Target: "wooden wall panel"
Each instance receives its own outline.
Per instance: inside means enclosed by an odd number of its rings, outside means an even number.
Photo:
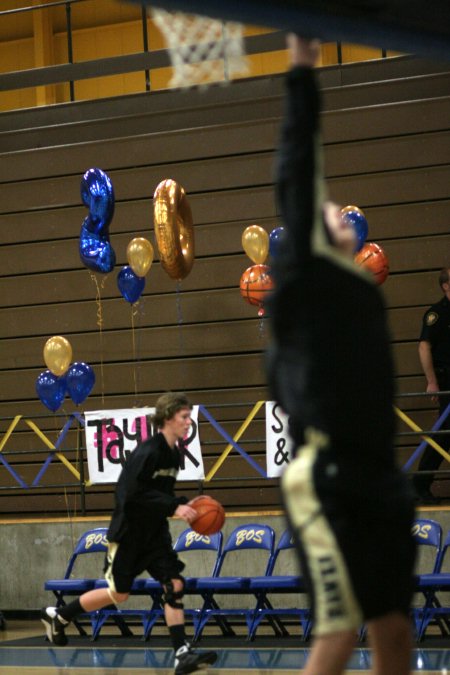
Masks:
[[[258,400],[267,398],[263,355],[268,338],[268,326],[239,295],[239,278],[250,262],[242,251],[241,236],[245,226],[257,222],[269,232],[280,223],[273,191],[274,162],[282,108],[283,78],[270,77],[205,92],[170,92],[101,101],[0,115],[0,230],[0,431],[3,435],[16,414],[31,417],[54,443],[66,416],[77,408],[67,399],[59,415],[47,415],[35,392],[36,376],[45,369],[42,353],[46,338],[62,333],[71,341],[75,359],[91,363],[97,374],[96,386],[81,410],[153,405],[157,396],[166,389],[186,389],[195,403],[203,403],[232,436]],[[365,210],[369,224],[369,239],[382,244],[390,260],[390,276],[382,288],[386,301],[396,368],[397,402],[423,429],[432,426],[436,407],[426,396],[404,397],[399,394],[423,391],[424,381],[416,351],[422,312],[440,296],[436,275],[449,260],[450,144],[450,74],[444,69],[407,59],[323,69],[319,75],[323,88],[323,132],[326,170],[332,197],[343,204],[356,203]],[[133,236],[146,236],[153,241],[152,194],[158,182],[167,176],[179,180],[187,190],[195,221],[196,259],[192,272],[179,286],[165,274],[156,255],[134,317],[135,341],[133,348],[130,307],[118,292],[115,273],[126,261],[126,246]],[[83,171],[98,165],[112,177],[116,195],[116,210],[109,234],[117,255],[117,269],[109,275],[93,277],[80,263],[78,248],[79,231],[87,212],[80,202],[79,187]],[[0,464],[0,511],[10,514],[80,512],[80,496],[75,477],[55,458],[37,490],[27,492],[15,486],[12,476]],[[233,450],[208,489],[232,509],[279,506],[278,481],[264,480]],[[4,449],[6,455],[26,482],[31,482],[48,453],[44,445],[22,421]],[[242,439],[243,447],[264,467],[264,415],[261,411]],[[211,468],[227,444],[204,420],[200,426],[206,469]],[[86,489],[86,509],[90,514],[108,513],[112,504],[113,486],[97,486]],[[404,462],[413,450],[415,440],[400,423],[397,444],[399,458]],[[77,463],[78,432],[72,429],[61,447],[70,462]],[[191,483],[185,487],[193,496],[200,486]],[[100,308],[103,321],[101,334],[97,320]],[[96,283],[102,286],[98,300]]]

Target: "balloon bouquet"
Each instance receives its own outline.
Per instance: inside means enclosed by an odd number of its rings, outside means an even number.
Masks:
[[[389,261],[382,247],[374,242],[366,242],[368,234],[368,224],[364,213],[359,207],[352,205],[341,208],[342,216],[353,226],[356,236],[356,243],[354,260],[357,265],[364,268],[373,275],[374,280],[377,285],[382,285],[387,278],[389,273]]]
[[[269,252],[272,259],[277,257],[284,234],[284,227],[275,227],[269,235],[260,225],[251,225],[246,228],[242,235],[242,246],[245,252],[255,264],[245,270],[241,277],[240,284],[240,291],[242,296],[248,303],[259,307],[258,314],[262,318],[265,312],[264,305],[267,295],[273,288],[273,282],[270,272],[270,267],[264,263]],[[342,216],[353,226],[356,236],[356,242],[354,259],[355,263],[373,274],[374,280],[377,285],[381,285],[387,279],[389,272],[389,264],[388,259],[382,247],[373,242],[366,243],[368,232],[368,224],[364,213],[358,206],[351,205],[341,208]]]
[[[81,404],[89,395],[95,383],[95,375],[93,369],[87,364],[83,362],[76,362],[71,364],[72,354],[72,348],[70,342],[62,336],[53,336],[46,341],[43,352],[44,360],[48,369],[40,374],[36,381],[36,391],[39,398],[44,405],[53,412],[58,411],[67,393],[76,405]]]
[[[154,197],[155,230],[162,266],[170,276],[179,280],[187,275],[192,267],[194,259],[194,245],[192,215],[184,190],[174,181],[170,179],[161,182],[156,189]],[[109,227],[114,214],[115,196],[112,181],[101,168],[91,168],[83,174],[80,189],[82,202],[87,207],[89,212],[82,224],[79,241],[79,252],[81,261],[88,270],[105,275],[113,270],[116,260],[116,255],[109,238]],[[44,360],[48,369],[40,374],[36,381],[36,391],[42,403],[53,412],[58,411],[67,393],[78,406],[86,399],[95,384],[95,373],[88,364],[80,362],[71,364],[72,348],[68,340],[60,335],[47,339],[44,349]],[[145,278],[153,263],[154,251],[151,242],[143,237],[135,237],[129,243],[127,249],[127,265],[120,270],[117,277],[119,291],[126,301],[133,305],[138,301],[145,287]],[[102,338],[101,289],[95,276],[91,274],[97,286],[98,322]],[[133,347],[134,349],[134,327],[132,310]]]
[[[141,237],[135,237],[129,243],[127,249],[127,257],[128,265],[123,267],[120,271],[117,278],[117,282],[119,290],[125,300],[132,304],[138,301],[145,287],[145,278],[152,265],[154,254],[153,246],[149,240]]]
[[[158,184],[154,192],[153,203],[155,234],[162,267],[170,277],[179,281],[185,278],[191,270],[194,262],[194,240],[192,214],[184,189],[173,179],[165,179]],[[128,302],[133,303],[137,301],[145,287],[145,277],[153,263],[154,251],[151,242],[141,237],[137,237],[130,242],[127,248],[127,256],[128,266],[122,268],[118,276],[118,286],[121,293]]]
[[[273,281],[270,272],[270,267],[264,263],[269,253],[269,236],[265,230],[259,225],[250,225],[244,231],[242,235],[242,246],[245,252],[248,256],[255,264],[247,268],[242,275],[240,281],[240,291],[243,298],[250,304],[259,307],[258,312],[258,316],[262,318],[265,312],[264,305],[267,295],[273,288]]]

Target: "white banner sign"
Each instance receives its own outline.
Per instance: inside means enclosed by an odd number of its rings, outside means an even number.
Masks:
[[[85,432],[89,474],[89,478],[92,483],[109,483],[117,481],[127,456],[132,452],[138,443],[145,440],[154,433],[147,416],[154,414],[155,410],[152,406],[143,408],[93,411],[85,413]],[[198,480],[204,478],[204,469],[198,430],[198,406],[194,406],[192,410],[192,423],[187,437],[183,439],[182,446],[181,465],[178,480]]]
[[[281,475],[289,462],[292,455],[293,441],[288,432],[288,417],[283,411],[277,403],[268,401],[265,405],[266,429],[266,450],[267,474],[269,478],[277,477]]]

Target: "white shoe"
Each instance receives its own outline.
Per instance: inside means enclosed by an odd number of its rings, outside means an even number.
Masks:
[[[67,624],[63,623],[58,616],[56,608],[52,607],[42,608],[40,615],[41,620],[45,627],[48,640],[58,646],[64,646],[68,643],[67,637],[65,634],[65,628]]]
[[[217,653],[212,651],[206,652],[196,652],[188,645],[184,645],[178,649],[175,655],[175,675],[179,675],[186,674],[206,669],[208,665],[213,664],[217,658]]]

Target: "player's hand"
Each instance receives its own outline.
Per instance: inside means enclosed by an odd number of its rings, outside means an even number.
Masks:
[[[182,504],[177,507],[174,514],[182,519],[189,524],[195,520],[197,516],[197,512],[193,508],[186,504]]]
[[[432,393],[439,392],[439,387],[437,383],[428,383],[427,388],[427,393]],[[433,403],[437,403],[439,401],[439,397],[437,396],[431,396],[431,400]]]
[[[320,41],[316,39],[308,39],[299,37],[296,33],[289,33],[287,36],[287,47],[289,51],[291,65],[296,66],[301,66],[314,67],[319,59],[320,53]]]

